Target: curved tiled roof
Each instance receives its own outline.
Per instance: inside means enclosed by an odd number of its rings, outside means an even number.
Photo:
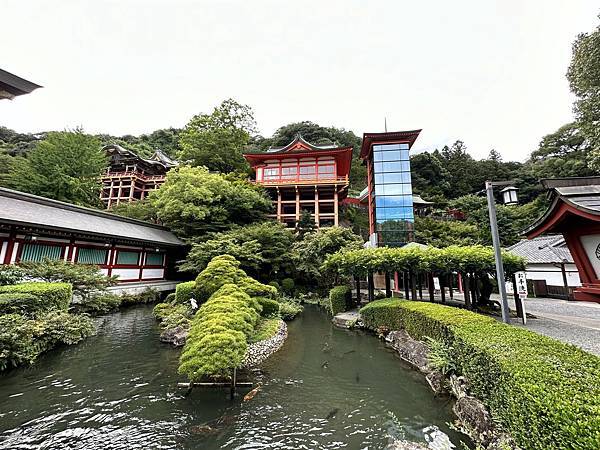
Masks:
[[[547,235],[528,240],[522,240],[506,249],[516,255],[524,257],[528,263],[549,264],[564,263],[562,262],[571,263],[575,262],[569,250],[566,246],[564,238],[558,235]]]
[[[177,237],[164,227],[115,215],[107,212],[96,210],[4,188],[0,188],[0,223],[32,227],[49,230],[56,230],[111,239],[117,239],[128,240],[157,245],[176,246],[185,245]]]

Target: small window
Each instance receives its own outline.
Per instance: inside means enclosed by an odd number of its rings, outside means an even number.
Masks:
[[[84,264],[93,264],[98,265],[105,264],[106,261],[107,251],[106,249],[86,248],[79,248],[77,254],[77,263]]]
[[[163,265],[164,257],[164,253],[148,253],[146,256],[146,265],[158,266],[162,266]]]
[[[37,262],[42,261],[45,259],[56,260],[60,259],[61,255],[62,247],[57,245],[35,244],[29,243],[25,243],[23,249],[23,251],[21,256],[20,261],[25,262],[31,261],[32,262]]]
[[[139,253],[132,251],[118,251],[116,265],[138,265],[139,257]]]

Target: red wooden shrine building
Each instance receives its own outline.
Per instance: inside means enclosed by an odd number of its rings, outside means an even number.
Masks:
[[[574,178],[552,179],[543,180],[542,184],[549,190],[552,201],[546,213],[525,231],[527,238],[532,239],[543,234],[562,234],[577,267],[582,286],[575,289],[572,296],[577,300],[600,302],[600,177],[576,177]]]
[[[246,153],[244,156],[256,173],[256,183],[264,185],[273,201],[276,213],[271,216],[291,227],[295,227],[304,211],[308,211],[318,227],[334,226],[339,224],[339,204],[346,197],[349,183],[348,179],[352,157],[352,147],[320,146],[309,143],[298,134],[293,141],[284,147],[272,148],[263,153]]]

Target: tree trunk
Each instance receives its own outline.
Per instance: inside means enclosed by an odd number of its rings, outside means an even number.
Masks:
[[[419,299],[422,300],[423,300],[423,289],[422,283],[424,278],[422,273],[418,271],[417,278],[419,294]]]
[[[368,301],[371,302],[374,300],[374,286],[373,273],[369,273],[368,276]]]
[[[386,298],[391,298],[392,296],[391,285],[391,281],[389,272],[386,271],[385,274],[385,284],[386,294]]]
[[[431,272],[429,272],[428,277],[428,284],[429,296],[430,302],[434,302],[435,301],[434,292],[434,288],[433,273]]]
[[[448,282],[449,289],[449,293],[451,301],[452,300],[454,299],[453,294],[453,274],[451,273],[449,275],[448,273],[448,278],[449,284]]]
[[[408,273],[410,274],[411,294],[411,300],[416,301],[417,299],[416,280],[415,274],[412,270]]]
[[[471,309],[470,287],[470,279],[468,273],[464,273],[462,277],[463,283],[464,296],[465,302],[465,306],[467,309]]]
[[[442,303],[446,303],[446,299],[444,281],[445,275],[443,274],[442,273],[439,277],[440,288],[441,294],[441,299]]]
[[[405,298],[408,299],[409,299],[409,282],[407,274],[407,272],[403,272],[403,282],[405,294]]]

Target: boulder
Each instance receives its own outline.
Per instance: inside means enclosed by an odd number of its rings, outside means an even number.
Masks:
[[[388,344],[397,351],[401,358],[418,368],[422,372],[427,373],[431,371],[428,367],[428,356],[429,350],[426,344],[410,337],[406,331],[402,330],[400,331],[392,331],[388,333],[385,339]]]
[[[169,343],[176,347],[180,347],[184,345],[186,341],[188,333],[189,331],[180,326],[176,326],[175,328],[165,329],[161,334],[159,338],[161,342]]]

